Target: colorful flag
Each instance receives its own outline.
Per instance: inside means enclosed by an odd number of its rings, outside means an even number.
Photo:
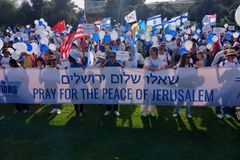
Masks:
[[[59,21],[56,25],[52,27],[53,30],[59,32],[64,32],[66,30],[65,21],[63,20],[61,21]]]
[[[130,13],[125,17],[125,21],[128,23],[132,23],[137,21],[137,19],[136,10],[135,10]]]
[[[205,15],[205,17],[204,17],[202,22],[205,27],[205,25],[216,26],[217,15],[215,14],[211,15]]]

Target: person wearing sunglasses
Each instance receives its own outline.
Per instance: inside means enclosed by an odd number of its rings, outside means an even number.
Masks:
[[[116,53],[114,52],[110,52],[109,55],[109,60],[105,63],[104,67],[123,67],[123,65],[118,62],[117,63],[116,57]],[[104,114],[104,116],[108,116],[111,112],[113,109],[113,113],[114,112],[116,116],[120,116],[118,105],[119,104],[113,104],[109,105],[106,105],[106,110]]]
[[[186,52],[186,53],[183,54],[180,59],[179,63],[178,63],[176,68],[188,68],[197,67],[193,65],[192,61],[191,56],[190,54]],[[192,117],[190,109],[191,106],[187,104],[186,107],[186,114],[187,118],[191,119]],[[173,112],[173,117],[178,117],[179,115],[180,107],[181,107],[178,103],[176,106],[176,109],[174,113]]]

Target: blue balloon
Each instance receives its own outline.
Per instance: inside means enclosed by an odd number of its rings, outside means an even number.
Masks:
[[[226,34],[226,38],[228,41],[231,37],[231,35],[228,31]]]
[[[103,41],[107,43],[110,43],[111,41],[111,37],[109,35],[105,35]]]
[[[212,43],[212,38],[208,37],[210,38],[207,38],[206,42],[209,44],[210,43]]]
[[[41,52],[47,52],[49,49],[47,45],[43,44],[41,44],[40,49]]]
[[[116,46],[112,46],[112,51],[115,52],[117,51],[117,47]]]
[[[30,52],[31,52],[33,48],[31,44],[27,44],[27,51]]]
[[[186,53],[187,51],[187,49],[186,48],[182,48],[179,50],[179,54],[182,55]]]
[[[175,30],[171,30],[169,33],[170,35],[175,36],[177,35],[177,32]]]
[[[99,42],[100,40],[99,34],[98,33],[94,33],[93,35],[93,39],[95,42]]]
[[[140,21],[139,24],[140,31],[141,30],[145,32],[146,30],[146,25],[145,21]]]
[[[140,33],[139,35],[138,33],[135,37],[137,38],[135,39],[140,39],[141,37]]]
[[[166,37],[163,37],[162,40],[165,44],[167,41]]]
[[[211,31],[208,35],[208,38],[212,39],[214,37],[214,33],[212,32]]]
[[[131,26],[128,24],[126,24],[125,28],[125,32],[127,32],[131,30]]]

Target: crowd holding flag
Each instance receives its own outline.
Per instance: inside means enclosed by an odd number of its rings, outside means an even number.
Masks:
[[[36,67],[34,56],[38,60],[54,66],[60,67],[62,59],[67,60],[70,56],[71,62],[79,58],[81,59],[81,67],[86,67],[90,68],[96,66],[100,63],[103,68],[105,63],[109,66],[114,66],[134,68],[141,68],[149,71],[149,72],[173,68],[198,67],[207,67],[219,65],[239,66],[240,52],[240,34],[236,27],[230,29],[230,26],[216,28],[217,15],[206,15],[203,19],[202,26],[196,23],[190,23],[188,13],[184,13],[169,20],[166,18],[162,20],[161,14],[151,17],[146,20],[138,20],[136,10],[134,10],[125,17],[126,23],[113,26],[111,21],[111,17],[96,21],[94,24],[87,24],[84,12],[80,15],[79,20],[73,27],[66,25],[64,20],[59,21],[56,25],[51,28],[44,19],[34,21],[35,26],[30,29],[8,29],[8,34],[0,40],[0,47],[4,55],[0,61],[2,67],[8,66],[5,62],[10,60],[8,53],[11,53],[11,58],[16,60],[26,66]],[[124,58],[129,57],[129,60],[113,59],[122,54]],[[52,62],[58,58],[57,65]],[[190,118],[191,117],[189,108],[187,109]],[[97,30],[94,29],[97,25]]]

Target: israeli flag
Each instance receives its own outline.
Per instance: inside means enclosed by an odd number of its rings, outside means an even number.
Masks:
[[[169,24],[168,25],[168,21],[167,17],[163,20],[162,24],[163,28],[166,28]]]
[[[186,13],[182,14],[181,17],[181,23],[183,23],[187,21],[188,21],[188,16],[189,18],[188,13],[187,11]]]
[[[148,18],[147,22],[147,26],[158,27],[162,25],[162,20],[161,15],[158,15],[150,18]]]
[[[110,28],[111,28],[111,18],[104,18],[101,23],[100,26],[101,29]]]

